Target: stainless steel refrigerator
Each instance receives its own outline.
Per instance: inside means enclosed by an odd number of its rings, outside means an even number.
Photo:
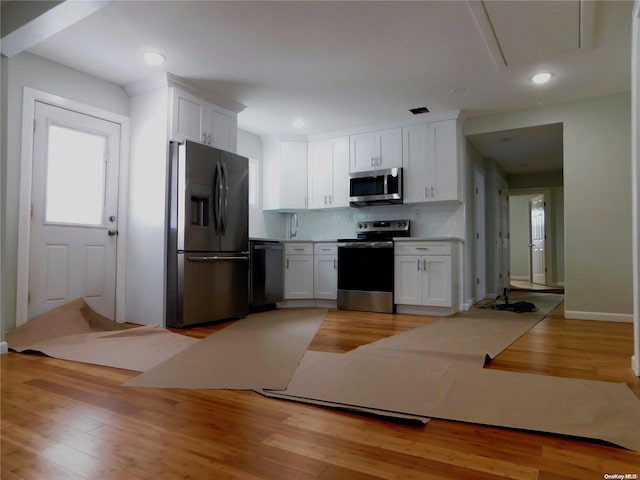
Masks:
[[[213,321],[245,316],[249,313],[248,290],[249,256],[248,231],[248,158],[193,142],[170,143],[169,198],[169,224],[167,244],[167,291],[166,326],[181,327]]]

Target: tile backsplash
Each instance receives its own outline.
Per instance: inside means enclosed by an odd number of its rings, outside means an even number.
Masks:
[[[335,240],[339,238],[354,238],[357,221],[368,220],[394,220],[407,219],[411,220],[411,236],[419,237],[430,236],[447,236],[464,237],[464,205],[456,203],[432,205],[425,204],[415,205],[400,205],[374,206],[359,208],[347,208],[331,210],[305,211],[297,212],[298,223],[296,239],[305,240]],[[258,225],[251,225],[252,236],[261,236],[287,238],[292,214],[282,213],[263,212],[264,218],[269,217],[261,226],[263,231],[258,234],[259,230]],[[281,217],[278,222],[273,215]],[[279,233],[273,233],[279,228]]]

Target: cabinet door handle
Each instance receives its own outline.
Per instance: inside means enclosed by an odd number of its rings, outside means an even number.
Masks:
[[[426,271],[426,259],[424,259],[423,262],[423,270]]]
[[[337,269],[337,262],[335,258],[333,261],[334,266],[334,270]]]
[[[211,141],[211,134],[208,134],[208,143],[210,146],[212,142]]]
[[[373,168],[374,164],[374,157],[371,157],[371,165]]]
[[[417,263],[417,271],[420,271],[420,261],[418,258]]]
[[[289,260],[287,257],[286,262],[286,269],[289,269]]]
[[[424,194],[425,198],[428,198],[428,189],[426,186],[424,189]]]
[[[434,188],[435,187],[431,186],[431,195],[433,198],[434,194]]]

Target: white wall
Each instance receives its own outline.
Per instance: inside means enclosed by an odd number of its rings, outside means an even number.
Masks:
[[[8,89],[7,58],[0,55],[0,344],[3,351],[5,346],[3,342],[4,338],[5,325],[7,316],[5,297],[4,293],[6,256],[4,234],[6,231],[6,200],[4,196],[6,189],[5,185],[6,171],[7,147],[7,113]]]
[[[2,103],[3,121],[3,143],[0,169],[2,185],[0,189],[3,194],[1,208],[4,235],[2,242],[2,334],[15,326],[18,226],[18,214],[21,152],[21,131],[23,88],[26,86],[123,115],[129,115],[129,98],[123,88],[117,85],[55,63],[29,53],[25,52],[7,59],[3,57],[2,68],[3,90],[6,84],[6,95],[7,101]]]
[[[632,150],[633,214],[633,280],[634,312],[633,316],[634,328],[634,355],[632,359],[632,367],[636,375],[640,377],[640,244],[640,131],[640,10],[640,0],[635,0],[633,14],[631,69],[632,73]]]
[[[561,122],[564,124],[563,143],[564,172],[565,258],[565,308],[568,317],[630,320],[632,311],[631,230],[631,157],[630,94],[623,94],[541,107],[516,112],[469,118],[463,127],[466,135]]]

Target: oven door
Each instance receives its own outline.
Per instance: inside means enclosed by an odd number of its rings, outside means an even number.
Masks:
[[[339,309],[383,312],[390,313],[394,311],[393,298],[394,273],[393,242],[351,242],[338,244],[338,298],[337,305]]]

